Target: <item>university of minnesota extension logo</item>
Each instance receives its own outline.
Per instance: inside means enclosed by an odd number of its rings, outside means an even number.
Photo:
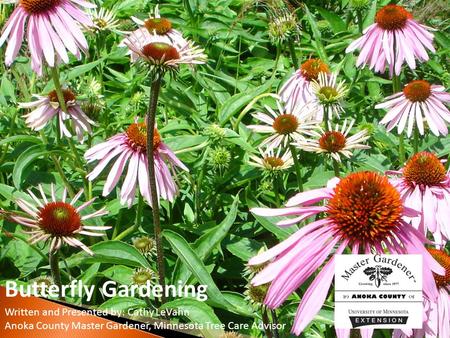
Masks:
[[[422,255],[339,255],[336,257],[335,272],[335,328],[353,328],[367,326],[374,328],[421,328],[422,318]]]

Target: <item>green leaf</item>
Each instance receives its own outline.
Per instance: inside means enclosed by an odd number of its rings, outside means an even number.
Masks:
[[[233,304],[235,308],[240,310],[239,311],[243,314],[245,314],[249,317],[253,317],[255,316],[253,307],[250,305],[248,301],[246,301],[244,296],[236,292],[226,291],[222,293],[229,303]]]
[[[97,60],[90,63],[84,64],[71,68],[71,69],[67,74],[66,79],[67,81],[72,80],[76,78],[78,78],[82,75],[90,71],[96,67],[102,62],[103,62],[103,58]]]
[[[226,245],[226,249],[231,252],[234,256],[238,257],[244,261],[247,262],[251,257],[255,256],[260,248],[264,245],[252,239],[244,237],[235,236],[231,234],[230,239]]]
[[[173,309],[185,312],[190,322],[202,324],[205,327],[205,323],[208,323],[219,326],[217,330],[204,328],[201,330],[203,337],[210,338],[215,338],[220,336],[223,334],[223,330],[219,329],[221,322],[214,312],[212,308],[203,302],[194,299],[188,298],[182,298],[184,299],[179,299],[163,304],[160,308],[160,310],[164,310]]]
[[[269,90],[272,85],[272,81],[267,81],[266,83],[256,89],[249,92],[236,94],[231,97],[224,102],[218,113],[218,119],[223,127],[232,117],[238,113],[255,97]]]
[[[83,261],[88,262],[96,262],[116,264],[120,264],[128,266],[137,267],[144,267],[151,268],[151,267],[148,261],[137,249],[130,245],[126,243],[119,241],[104,241],[106,242],[101,242],[94,245],[91,248],[95,255],[91,257],[88,257]]]
[[[130,284],[132,280],[132,276],[135,270],[131,268],[126,266],[120,265],[115,265],[103,271],[102,274],[106,277],[112,280],[124,285],[128,285]]]
[[[320,7],[317,7],[317,9],[320,14],[323,18],[329,22],[331,28],[334,33],[338,33],[346,30],[346,26],[345,22],[341,18],[341,17],[336,14],[325,9]]]
[[[129,309],[144,308],[146,307],[146,303],[144,300],[132,297],[115,297],[110,299],[109,299],[103,303],[97,308],[100,310],[114,310],[119,312],[120,311],[126,311]]]
[[[328,64],[329,60],[322,43],[322,37],[319,29],[315,19],[311,12],[309,10],[305,3],[303,6],[305,11],[306,17],[311,27],[312,32],[313,34],[316,51],[320,59],[321,59]]]
[[[167,239],[173,250],[202,285],[207,285],[207,293],[211,304],[229,311],[233,311],[233,307],[224,297],[218,288],[202,261],[183,237],[174,232],[169,230],[163,231],[163,236]]]
[[[2,97],[3,96],[9,97],[13,102],[16,102],[15,90],[13,85],[10,81],[7,76],[7,73],[5,72],[2,79],[0,87],[0,92],[2,93]]]
[[[14,264],[17,269],[21,272],[21,277],[27,277],[30,273],[35,272],[38,266],[42,259],[42,257],[35,252],[28,244],[22,241],[18,240],[12,240],[5,246],[4,251],[4,256],[9,257]]]
[[[234,223],[237,215],[237,208],[239,200],[238,196],[239,195],[235,196],[229,212],[224,220],[217,226],[211,229],[200,237],[193,245],[193,247],[198,257],[203,261],[207,258],[215,247],[218,246],[228,233],[231,227]],[[191,273],[186,265],[180,265],[181,261],[180,259],[177,263],[178,269],[175,269],[175,274],[174,282],[179,280],[186,284],[191,275]]]
[[[92,281],[95,277],[97,274],[100,267],[100,263],[96,263],[94,264],[93,264],[85,271],[83,273],[78,279],[82,281],[84,285],[90,285]]]
[[[43,149],[41,145],[35,145],[30,147],[21,153],[18,157],[14,166],[13,171],[12,177],[14,185],[17,189],[20,189],[23,179],[24,174],[27,170],[30,165],[38,158],[49,153],[49,151]]]
[[[32,143],[41,144],[42,142],[42,140],[41,139],[34,136],[26,135],[14,135],[16,136],[11,136],[4,139],[0,140],[0,146],[4,145],[5,144],[16,142],[28,142]]]
[[[375,17],[377,10],[377,0],[373,0],[370,8],[368,11],[366,16],[363,21],[363,27],[364,29],[370,25],[374,23]]]

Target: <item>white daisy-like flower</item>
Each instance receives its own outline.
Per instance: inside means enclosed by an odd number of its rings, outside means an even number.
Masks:
[[[259,148],[260,156],[252,155],[251,154],[249,164],[255,167],[261,168],[270,172],[275,172],[285,170],[291,167],[294,163],[292,156],[289,150],[285,151],[283,155],[281,147],[274,149],[267,149]]]
[[[344,111],[342,105],[344,96],[345,97],[348,92],[348,88],[345,86],[344,81],[337,82],[337,73],[333,73],[329,75],[327,73],[321,72],[318,76],[318,80],[312,80],[310,84],[311,90],[315,97],[310,101],[317,105],[317,112],[316,119],[323,122],[324,118],[332,120],[333,116],[339,117],[339,114]]]
[[[424,136],[424,119],[432,132],[437,136],[442,135],[446,136],[448,133],[448,127],[446,123],[450,123],[450,113],[446,106],[450,101],[450,94],[446,92],[444,87],[439,85],[432,85],[428,82],[424,80],[415,80],[406,85],[402,91],[390,96],[386,98],[384,102],[375,106],[376,109],[386,109],[389,111],[379,123],[387,125],[388,132],[397,126],[398,133],[401,134],[407,127],[407,135],[410,137],[414,128],[414,124],[416,124],[420,134]]]
[[[308,104],[304,105],[298,105],[289,110],[279,101],[277,101],[277,110],[274,110],[270,107],[266,105],[265,108],[267,113],[258,112],[252,115],[254,118],[264,123],[260,125],[249,125],[248,128],[259,133],[267,133],[271,135],[262,142],[260,147],[267,147],[268,150],[276,148],[282,145],[285,147],[290,143],[294,141],[305,139],[305,135],[311,137],[319,135],[316,130],[319,122],[310,118],[316,114],[315,107]]]
[[[140,60],[144,61],[153,67],[157,66],[162,67],[168,70],[176,70],[180,64],[186,64],[191,66],[195,64],[204,64],[207,58],[202,49],[189,42],[183,46],[180,46],[176,44],[171,44],[167,37],[163,37],[148,43],[142,46],[141,40],[138,36],[144,34],[139,30],[132,33],[124,42],[127,47],[137,56],[136,60]]]
[[[30,197],[35,203],[32,203],[20,198],[16,200],[17,205],[28,215],[26,217],[16,213],[9,215],[10,219],[18,223],[31,228],[29,241],[33,244],[39,242],[50,242],[49,252],[53,252],[59,249],[64,243],[74,247],[79,247],[91,255],[94,253],[83,243],[78,239],[78,235],[97,236],[103,236],[104,233],[95,231],[102,231],[110,229],[110,226],[90,226],[83,224],[86,220],[105,215],[108,213],[105,208],[84,215],[80,215],[83,210],[92,205],[95,199],[92,199],[76,207],[77,202],[83,193],[83,190],[79,191],[71,201],[67,201],[67,190],[64,189],[61,198],[57,198],[54,185],[52,183],[51,188],[51,199],[47,198],[41,185],[38,185],[42,200],[37,197],[31,190],[27,190]]]
[[[95,25],[89,28],[94,31],[106,31],[121,32],[116,29],[119,27],[119,21],[116,17],[116,13],[112,10],[107,9],[103,7],[98,8],[100,9],[91,9],[88,13],[91,19],[94,24]]]
[[[300,140],[293,144],[304,151],[319,153],[324,153],[329,155],[334,159],[339,162],[341,161],[341,155],[347,158],[352,157],[352,151],[358,149],[368,149],[371,147],[362,143],[369,138],[368,131],[364,129],[349,137],[348,136],[354,124],[354,119],[349,124],[347,120],[345,120],[341,128],[337,123],[333,131],[330,121],[328,121],[329,129],[327,132],[321,128],[320,138]]]

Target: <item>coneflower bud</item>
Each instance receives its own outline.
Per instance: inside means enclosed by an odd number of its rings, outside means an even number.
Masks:
[[[267,284],[260,285],[258,286],[254,286],[250,284],[248,284],[246,289],[244,292],[245,295],[247,300],[254,305],[259,306],[263,304],[265,298],[270,284],[269,283]]]
[[[214,149],[210,152],[210,159],[212,167],[221,171],[228,168],[230,164],[231,158],[231,153],[225,148],[223,147],[219,147]]]
[[[367,8],[370,5],[371,1],[372,0],[350,0],[349,4],[351,8],[356,9],[354,10],[359,10]]]
[[[274,44],[281,43],[295,37],[299,32],[299,25],[295,13],[288,12],[278,15],[274,15],[269,23],[269,36],[271,40]]]
[[[42,285],[42,284],[46,286],[47,287],[54,285],[54,282],[52,278],[48,276],[43,275],[35,278],[30,281],[31,284]]]
[[[219,338],[244,338],[244,336],[238,333],[231,331],[227,332],[226,332],[219,336]]]
[[[146,285],[148,284],[153,285],[158,279],[158,274],[154,270],[147,268],[140,268],[136,270],[135,270],[132,276],[132,283],[135,285]]]
[[[143,254],[147,256],[152,256],[156,254],[156,243],[154,239],[147,236],[140,236],[142,237],[132,238],[133,246],[137,249]]]
[[[218,142],[222,140],[225,136],[225,129],[220,127],[218,124],[212,124],[205,129],[204,133],[210,140],[214,142]]]

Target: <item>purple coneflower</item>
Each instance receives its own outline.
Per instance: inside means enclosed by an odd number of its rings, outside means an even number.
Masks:
[[[450,257],[444,250],[428,249],[430,253],[445,269],[445,276],[438,275],[434,275],[437,288],[439,292],[438,297],[435,301],[431,301],[424,296],[424,320],[422,329],[408,330],[409,329],[398,330],[394,330],[393,334],[393,338],[426,337],[450,337]]]
[[[321,121],[325,120],[328,121],[332,120],[335,114],[339,118],[339,114],[343,112],[343,98],[348,94],[348,88],[345,86],[344,81],[337,82],[337,74],[335,73],[329,74],[322,72],[318,76],[318,80],[312,80],[310,86],[313,97],[309,103],[317,106],[317,112],[315,118],[316,120]]]
[[[272,134],[261,143],[261,147],[266,146],[268,150],[276,148],[281,145],[285,147],[290,143],[294,141],[304,139],[305,135],[310,136],[317,136],[318,134],[316,130],[319,122],[311,119],[315,115],[315,111],[312,107],[307,105],[303,106],[297,105],[290,111],[277,100],[277,111],[266,105],[265,107],[268,113],[256,112],[252,117],[264,123],[261,125],[249,125],[248,128],[259,133],[265,133]]]
[[[407,128],[407,136],[411,136],[415,124],[416,124],[420,134],[424,136],[424,121],[425,119],[430,129],[436,136],[448,134],[448,128],[445,122],[450,123],[450,113],[444,104],[450,103],[450,94],[448,94],[443,86],[433,85],[426,81],[422,80],[415,80],[406,85],[402,91],[386,98],[384,102],[375,106],[376,109],[389,109],[384,118],[379,122],[382,124],[387,124],[387,130],[391,131],[396,125],[399,135]]]
[[[132,61],[142,60],[153,66],[163,67],[167,69],[176,69],[181,64],[193,65],[205,63],[207,58],[202,49],[194,45],[194,43],[186,40],[184,44],[180,45],[179,42],[175,43],[166,35],[150,35],[146,29],[139,29],[132,33],[122,42],[130,49]]]
[[[291,167],[294,163],[292,156],[289,150],[284,151],[284,154],[280,154],[282,153],[281,147],[276,149],[266,149],[259,148],[260,156],[252,155],[251,154],[249,164],[255,167],[261,168],[265,170],[270,173],[280,172],[287,169]]]
[[[19,53],[25,34],[25,27],[27,23],[27,37],[29,50],[31,54],[31,67],[38,75],[42,75],[44,59],[50,67],[55,67],[60,59],[65,63],[69,62],[68,50],[80,60],[81,56],[80,51],[88,52],[88,45],[81,29],[81,25],[93,26],[92,20],[79,7],[95,8],[95,5],[83,0],[20,0],[3,29],[0,39],[0,47],[8,39],[8,45],[6,50],[5,61],[6,65],[10,66]]]
[[[446,171],[444,166],[437,156],[428,152],[421,152],[416,154],[406,163],[405,167],[398,171],[387,172],[398,176],[391,178],[391,182],[399,191],[405,205],[416,210],[420,211],[420,216],[412,219],[412,225],[426,235],[429,230],[432,233],[436,242],[442,243],[450,239],[450,221],[449,217],[450,203],[450,174]]]
[[[77,207],[75,206],[82,194],[83,190],[77,193],[75,197],[70,201],[66,201],[67,197],[67,191],[65,188],[60,199],[56,198],[55,188],[52,183],[51,188],[51,199],[47,198],[41,185],[38,186],[42,199],[41,201],[30,189],[28,192],[31,199],[34,203],[32,203],[20,198],[16,200],[17,205],[29,216],[24,216],[14,213],[8,214],[9,218],[18,223],[30,227],[32,231],[26,232],[32,236],[29,239],[32,244],[42,241],[46,242],[50,240],[50,252],[56,251],[65,243],[74,247],[79,247],[91,255],[94,253],[78,239],[78,235],[97,236],[103,236],[104,234],[95,231],[102,231],[110,229],[110,226],[90,226],[82,224],[87,220],[105,215],[108,213],[104,208],[85,215],[80,215],[83,210],[92,205],[95,199],[86,202]]]
[[[134,44],[142,47],[151,42],[164,42],[170,45],[178,46],[179,49],[189,44],[188,40],[183,37],[181,32],[173,28],[172,22],[167,18],[161,16],[157,5],[154,10],[154,14],[145,20],[141,20],[132,16],[131,19],[141,27],[126,39],[134,40]],[[139,55],[131,50],[131,57],[134,62],[137,59]]]
[[[355,66],[363,66],[367,65],[376,72],[381,73],[385,71],[387,64],[391,77],[395,71],[396,76],[400,74],[402,65],[405,61],[412,70],[416,68],[416,59],[423,62],[429,59],[426,49],[436,52],[432,44],[434,36],[429,32],[431,28],[418,23],[412,18],[412,14],[402,7],[394,4],[390,4],[380,9],[377,13],[375,19],[375,23],[370,26],[364,31],[364,35],[350,44],[346,50],[347,53],[360,48],[360,53]]]
[[[146,152],[147,144],[147,129],[145,123],[132,123],[125,132],[116,135],[104,142],[96,145],[90,149],[85,153],[85,157],[88,162],[99,161],[98,165],[88,174],[87,178],[92,181],[99,175],[114,158],[116,158],[108,174],[103,191],[104,196],[108,195],[117,184],[128,163],[128,168],[127,173],[123,182],[120,194],[122,204],[126,204],[131,207],[135,199],[135,194],[136,186],[139,185],[140,193],[147,201],[151,206],[151,199],[149,186],[148,169],[148,161]],[[173,201],[178,191],[177,186],[172,176],[176,174],[174,169],[177,167],[188,172],[188,169],[162,141],[160,136],[155,128],[155,135],[153,140],[154,150],[155,170],[157,190],[158,197],[171,201]],[[169,168],[166,162],[168,162],[171,168]]]
[[[83,132],[92,133],[91,126],[95,124],[82,110],[78,102],[77,102],[75,94],[69,89],[63,89],[64,100],[67,108],[67,114],[62,110],[59,103],[56,91],[51,91],[47,96],[33,95],[38,99],[35,101],[24,103],[19,103],[19,107],[28,109],[35,108],[29,113],[24,115],[26,118],[26,123],[31,129],[39,131],[44,128],[51,119],[55,117],[59,120],[59,124],[60,130],[56,131],[62,136],[72,137],[73,136],[65,124],[69,119],[71,121],[72,127],[76,134],[78,139],[82,144],[83,140]]]
[[[337,123],[334,130],[332,130],[331,122],[328,121],[329,128],[327,132],[321,128],[319,138],[315,138],[307,139],[294,143],[298,148],[309,152],[322,153],[327,154],[337,161],[341,163],[341,155],[347,158],[352,157],[352,151],[358,149],[368,149],[371,147],[362,143],[369,138],[368,131],[364,129],[348,137],[354,123],[354,119],[347,125],[348,120],[345,120],[341,128]]]
[[[313,99],[315,95],[311,92],[310,85],[310,81],[318,79],[319,73],[323,72],[324,73],[329,74],[329,68],[324,62],[319,59],[309,59],[301,65],[300,69],[295,72],[280,89],[279,94],[283,102],[285,102],[288,109],[291,109],[297,105],[303,105]]]
[[[279,222],[278,226],[289,226],[317,215],[324,215],[317,220],[303,227],[283,242],[251,259],[248,264],[255,265],[270,262],[265,269],[253,278],[252,284],[257,285],[271,283],[264,303],[270,308],[278,308],[285,299],[312,276],[315,271],[320,271],[303,296],[297,311],[292,332],[299,335],[319,311],[325,300],[334,275],[334,256],[340,254],[348,247],[354,253],[389,252],[395,254],[422,254],[424,258],[423,280],[424,293],[431,299],[435,300],[438,294],[431,271],[443,274],[444,270],[431,256],[422,244],[426,241],[426,237],[403,220],[404,216],[414,217],[417,212],[403,205],[400,195],[393,185],[385,177],[373,172],[360,172],[351,174],[340,180],[336,178],[329,181],[327,187],[297,194],[288,201],[285,208],[274,209],[264,208],[255,208],[250,211],[261,216],[296,216]]]

